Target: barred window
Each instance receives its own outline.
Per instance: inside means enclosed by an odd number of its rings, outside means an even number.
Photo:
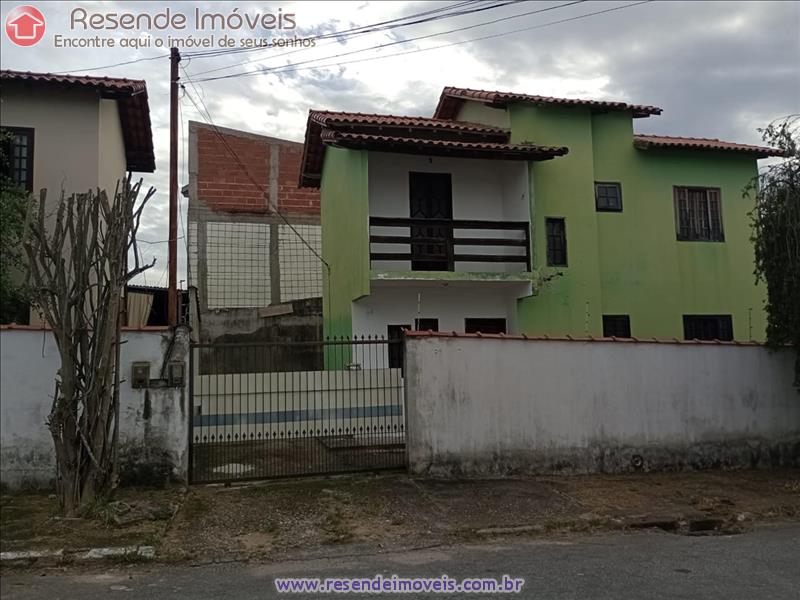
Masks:
[[[29,192],[33,191],[33,157],[34,129],[28,128],[4,127],[2,131],[2,163],[0,167],[3,176],[9,178]]]
[[[684,337],[687,340],[709,340],[732,341],[733,337],[732,317],[728,315],[683,315]]]
[[[565,225],[565,219],[561,218],[546,218],[546,225],[547,261],[547,266],[567,266],[567,247]]]
[[[465,333],[503,334],[507,333],[505,318],[465,318]]]
[[[622,199],[621,184],[614,182],[596,182],[595,185],[596,210],[604,212],[622,212]]]
[[[674,187],[674,194],[677,240],[682,241],[724,241],[724,234],[722,226],[720,190],[716,188]]]
[[[630,319],[629,315],[602,315],[603,332],[603,336],[606,337],[631,338],[631,334]]]

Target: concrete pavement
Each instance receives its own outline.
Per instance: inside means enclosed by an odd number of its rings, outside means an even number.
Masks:
[[[692,537],[653,532],[542,539],[507,538],[478,545],[461,545],[409,551],[264,564],[236,563],[189,566],[142,565],[91,571],[36,571],[8,574],[0,579],[2,600],[123,598],[133,600],[160,598],[201,600],[223,598],[242,600],[293,597],[287,594],[279,595],[274,588],[275,577],[371,577],[378,573],[411,577],[498,577],[507,574],[527,580],[519,597],[546,600],[571,599],[672,599],[677,598],[743,600],[766,598],[775,600],[800,598],[800,523],[761,526],[751,533],[731,536]],[[470,595],[412,594],[413,598],[492,598],[491,594]]]

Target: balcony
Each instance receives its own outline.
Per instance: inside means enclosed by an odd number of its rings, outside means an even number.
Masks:
[[[468,279],[484,279],[506,280],[507,276],[524,278],[531,270],[530,241],[530,224],[526,221],[504,221],[382,217],[374,216],[370,218],[370,254],[371,268],[379,280],[381,272],[413,272],[414,277],[429,279],[445,272],[480,275],[480,277],[464,277]]]

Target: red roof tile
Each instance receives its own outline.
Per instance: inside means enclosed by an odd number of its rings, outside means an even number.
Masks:
[[[362,148],[389,149],[401,152],[405,149],[423,150],[434,155],[438,154],[505,159],[545,159],[566,154],[569,150],[565,147],[553,147],[530,144],[517,144],[436,139],[342,132],[325,129],[321,135],[323,143],[352,148]]]
[[[405,127],[443,129],[476,132],[508,136],[508,131],[504,129],[475,123],[432,118],[343,112],[312,110],[309,114],[309,120],[324,126],[341,125],[370,125],[376,127]]]
[[[510,135],[508,130],[481,124],[420,117],[311,110],[308,118],[300,179],[300,186],[319,187],[324,153],[323,133],[331,131],[377,137],[347,137],[347,143],[361,147],[392,144],[397,148],[403,148],[407,152],[415,149],[437,154],[459,152],[462,156],[469,152],[480,152],[484,155],[500,151],[512,151],[506,145]],[[444,144],[440,142],[498,144],[497,149],[486,145],[482,148]],[[527,153],[528,158],[533,159],[543,155],[528,147],[517,154]],[[324,142],[332,143],[334,139],[329,135]],[[341,141],[346,139],[340,135],[336,140]],[[546,158],[557,155],[552,152]]]
[[[17,81],[28,84],[45,85],[62,85],[87,88],[97,90],[101,97],[117,100],[126,154],[127,168],[132,171],[141,172],[154,172],[155,163],[147,88],[145,81],[119,78],[84,76],[65,74],[38,73],[9,70],[0,70],[0,82]]]
[[[742,153],[755,154],[759,159],[771,156],[785,156],[784,152],[774,148],[723,141],[715,138],[705,138],[683,137],[648,135],[634,135],[634,145],[640,149],[654,148],[675,148],[732,151]]]
[[[527,94],[453,87],[444,87],[434,114],[434,118],[443,119],[454,119],[462,103],[466,100],[474,100],[498,107],[504,107],[513,102],[521,102],[539,104],[547,104],[569,106],[584,106],[604,110],[631,110],[635,118],[661,114],[662,109],[658,107],[645,105],[634,105],[623,102],[561,98]]]

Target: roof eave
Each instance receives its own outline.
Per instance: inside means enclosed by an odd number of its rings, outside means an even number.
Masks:
[[[788,156],[785,152],[775,149],[755,147],[737,148],[715,147],[704,146],[692,144],[672,143],[662,143],[644,140],[633,140],[634,147],[641,150],[659,149],[688,150],[708,152],[712,152],[731,153],[741,155],[750,155],[758,159],[776,157],[784,157]]]

